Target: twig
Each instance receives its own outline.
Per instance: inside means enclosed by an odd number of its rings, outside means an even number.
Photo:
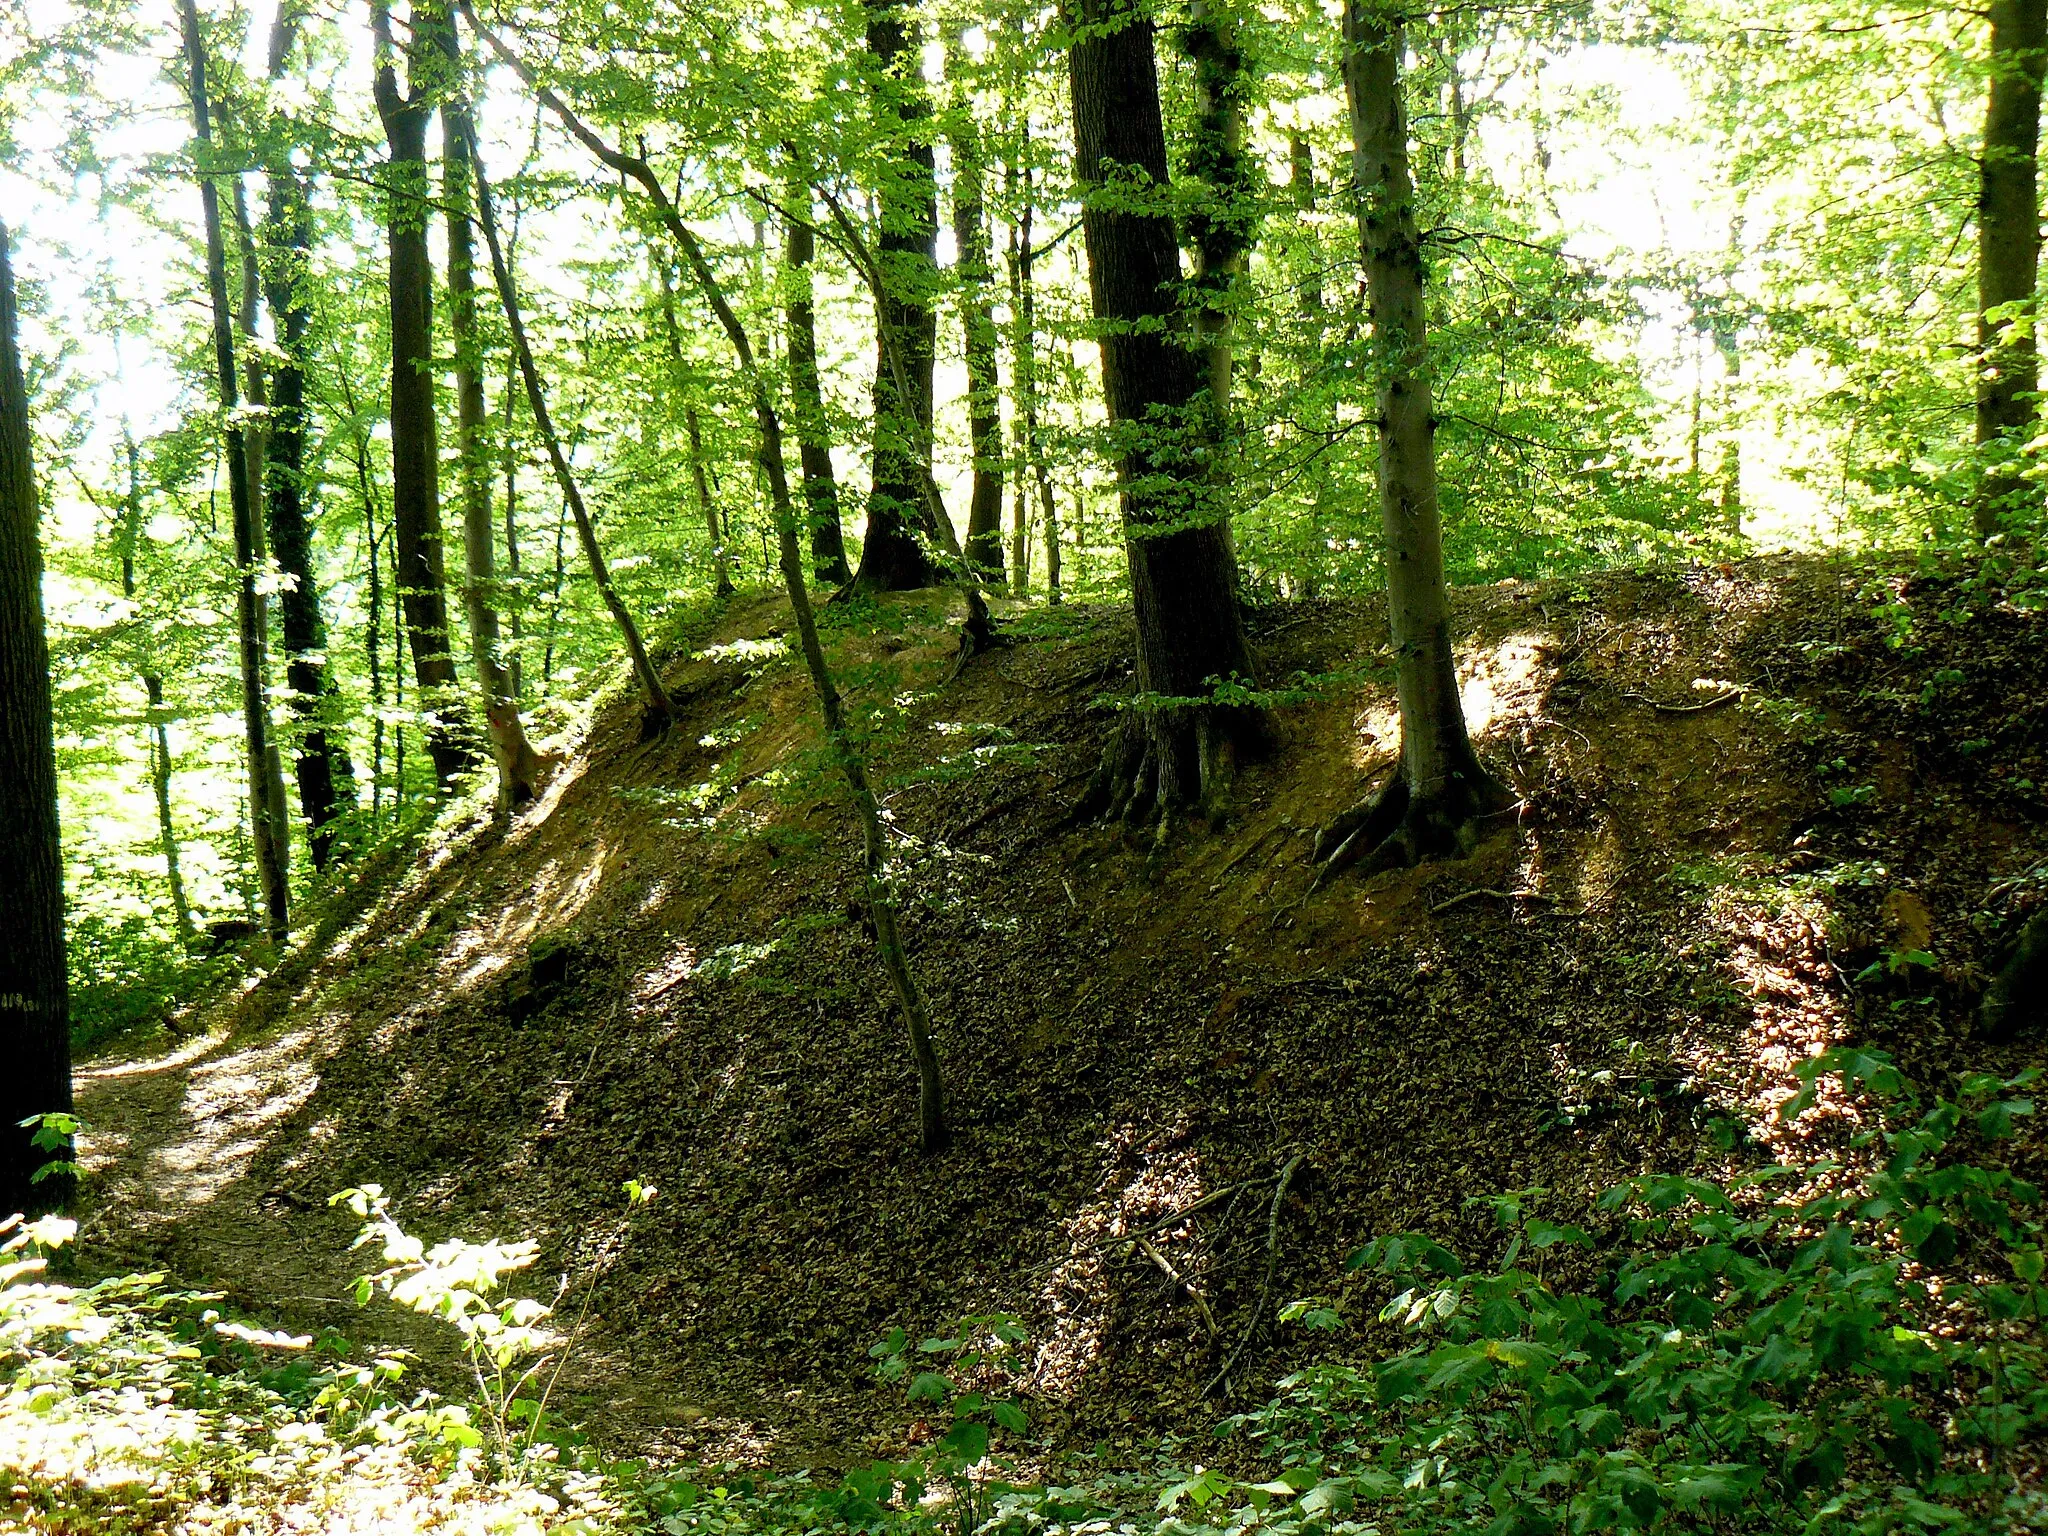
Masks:
[[[1262,1320],[1277,1272],[1278,1258],[1278,1225],[1280,1210],[1293,1175],[1305,1155],[1297,1152],[1287,1163],[1281,1172],[1269,1215],[1268,1256],[1266,1276],[1250,1322],[1243,1336],[1220,1371],[1203,1389],[1200,1396],[1205,1397],[1228,1377],[1256,1333]]]
[[[1160,1269],[1165,1275],[1187,1293],[1202,1316],[1212,1340],[1221,1336],[1213,1313],[1206,1300],[1173,1266],[1160,1250],[1146,1238],[1137,1237],[1136,1244]]]
[[[1427,912],[1431,915],[1439,914],[1470,900],[1486,897],[1503,900],[1530,900],[1554,904],[1558,898],[1539,892],[1530,890],[1506,891],[1493,888],[1476,888],[1459,893],[1429,908]]]
[[[1659,712],[1671,714],[1694,714],[1716,709],[1741,697],[1744,690],[1735,687],[1712,699],[1697,704],[1676,704],[1663,702],[1639,693],[1627,692],[1622,696],[1640,702]]]
[[[1036,1267],[1031,1274],[1048,1272],[1061,1264],[1092,1256],[1170,1227],[1224,1198],[1263,1183],[1263,1178],[1222,1187],[1192,1203],[1133,1230],[1120,1233],[1089,1246],[1046,1262]]]

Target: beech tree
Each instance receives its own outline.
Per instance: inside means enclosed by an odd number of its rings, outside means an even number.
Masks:
[[[258,511],[252,502],[247,444],[240,418],[234,319],[228,296],[226,251],[214,167],[209,163],[213,147],[206,51],[194,0],[180,0],[182,40],[201,203],[215,370],[222,424],[238,577],[237,609],[243,726],[249,777],[249,809],[252,852],[260,887],[264,928],[279,943],[289,931],[289,887],[284,855],[284,830],[274,820],[278,799],[271,791],[274,775],[265,684],[267,637],[259,591]]]
[[[952,159],[952,218],[955,243],[956,305],[960,316],[968,398],[968,418],[973,479],[964,545],[967,562],[977,576],[1002,582],[1003,447],[997,330],[990,310],[990,288],[993,276],[984,193],[986,173],[983,137],[976,119],[971,63],[957,24],[947,37],[947,68],[951,93],[947,133]]]
[[[831,453],[832,435],[824,410],[817,352],[816,323],[810,273],[815,254],[815,235],[810,219],[812,203],[807,182],[795,178],[787,193],[796,216],[785,216],[785,272],[791,405],[798,444],[814,574],[819,581],[842,584],[851,579],[844,544],[839,493]]]
[[[441,95],[451,83],[440,34],[451,24],[448,15],[430,0],[413,7],[406,51],[407,84],[400,90],[389,0],[373,0],[374,98],[389,146],[387,212],[390,347],[391,505],[397,573],[396,602],[403,614],[421,703],[428,712],[427,747],[442,792],[477,762],[463,727],[449,624],[440,505],[432,313],[432,270],[426,227],[433,206],[426,161],[426,135]]]
[[[2039,502],[2038,488],[2023,477],[2021,459],[2037,415],[2038,365],[2035,310],[2041,238],[2037,164],[2044,68],[2048,60],[2048,0],[1992,0],[1989,10],[1990,81],[1982,152],[1977,227],[1978,269],[1978,367],[1975,416],[1977,444],[1985,456],[1982,486],[1973,512],[1979,537],[1990,537],[2022,502]]]
[[[48,649],[43,620],[39,498],[32,459],[32,436],[18,342],[18,320],[9,233],[0,224],[0,866],[8,870],[8,940],[0,946],[0,1044],[9,1067],[0,1076],[0,1214],[38,1211],[61,1204],[70,1190],[66,1177],[33,1181],[42,1164],[65,1155],[35,1147],[22,1120],[72,1109],[63,877]]]
[[[873,388],[872,480],[857,585],[892,590],[931,586],[939,574],[917,535],[938,536],[928,507],[936,318],[931,303],[936,281],[937,192],[930,130],[931,104],[921,71],[922,31],[907,0],[866,0],[866,39],[875,109],[884,126],[875,193],[880,228],[878,246],[882,288],[876,298],[877,352]]]
[[[1378,384],[1378,486],[1383,526],[1389,621],[1401,722],[1401,755],[1383,792],[1324,831],[1315,850],[1330,873],[1360,862],[1368,871],[1417,861],[1470,846],[1488,818],[1503,808],[1509,796],[1480,763],[1466,729],[1455,671],[1437,489],[1433,390],[1422,251],[1409,164],[1409,133],[1400,72],[1405,43],[1403,20],[1377,0],[1347,0],[1344,27],[1344,76],[1353,142],[1353,172],[1361,254],[1367,282]]]
[[[1182,300],[1179,249],[1166,191],[1170,185],[1151,19],[1128,0],[1082,0],[1073,19],[1069,64],[1077,173],[1083,189],[1083,221],[1107,412],[1114,436],[1137,641],[1133,723],[1117,734],[1081,806],[1165,829],[1173,813],[1191,805],[1218,817],[1236,756],[1264,742],[1265,724],[1255,707],[1212,700],[1218,684],[1249,684],[1257,672],[1240,613],[1227,509],[1205,466],[1206,380]]]

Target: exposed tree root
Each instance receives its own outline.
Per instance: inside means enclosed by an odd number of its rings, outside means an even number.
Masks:
[[[1311,894],[1336,875],[1355,866],[1366,876],[1472,850],[1488,828],[1487,824],[1512,807],[1514,797],[1474,759],[1464,771],[1454,774],[1441,793],[1421,799],[1415,796],[1403,763],[1398,763],[1390,780],[1374,795],[1339,816],[1318,833],[1311,859],[1323,866],[1310,888]]]
[[[1264,719],[1255,711],[1236,709],[1183,709],[1164,716],[1127,715],[1110,737],[1094,775],[1066,821],[1071,826],[1097,819],[1120,822],[1127,833],[1162,844],[1170,838],[1174,825],[1186,816],[1197,816],[1213,830],[1227,818],[1231,788],[1239,761],[1265,749],[1269,739]]]

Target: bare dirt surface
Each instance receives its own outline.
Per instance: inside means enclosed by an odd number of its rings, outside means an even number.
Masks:
[[[480,823],[363,872],[271,976],[212,1006],[176,1053],[81,1072],[95,1199],[82,1239],[94,1263],[161,1266],[289,1321],[428,1348],[432,1334],[344,1299],[362,1265],[330,1193],[374,1180],[424,1235],[532,1235],[590,1309],[568,1384],[598,1434],[655,1454],[830,1463],[896,1448],[920,1431],[870,1375],[866,1347],[883,1332],[1001,1308],[1032,1325],[1039,1423],[1070,1447],[1206,1427],[1230,1403],[1258,1397],[1311,1347],[1272,1326],[1278,1303],[1319,1292],[1371,1316],[1342,1260],[1374,1233],[1416,1227],[1482,1256],[1498,1238],[1470,1197],[1537,1184],[1581,1220],[1596,1193],[1629,1173],[1717,1164],[1709,1121],[1733,1114],[1765,1134],[1796,1063],[1832,1040],[1881,1043],[1925,1081],[2042,1061],[2044,1038],[1981,1039],[1974,1006],[1999,944],[2048,892],[2048,619],[1993,581],[1790,559],[1462,591],[1455,603],[1471,725],[1522,804],[1473,858],[1310,891],[1312,832],[1388,767],[1398,744],[1377,605],[1297,604],[1253,614],[1269,685],[1287,690],[1273,759],[1245,769],[1228,826],[1139,847],[1108,826],[1065,827],[1129,673],[1123,620],[1073,608],[1018,617],[1019,641],[945,685],[952,635],[938,597],[841,616],[835,658],[872,729],[906,873],[907,936],[939,1026],[957,1136],[943,1158],[918,1159],[908,1052],[860,917],[855,849],[773,601],[742,603],[666,667],[687,719],[649,742],[628,706],[609,708],[539,801],[501,831]],[[628,1236],[620,1181],[633,1176],[661,1189]],[[2043,1145],[2033,1133],[2011,1155],[2038,1178]]]

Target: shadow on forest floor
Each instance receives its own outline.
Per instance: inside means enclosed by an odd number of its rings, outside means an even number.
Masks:
[[[1764,1134],[1797,1060],[1850,1035],[1883,1043],[1922,1078],[2041,1060],[2043,1041],[1980,1041],[1969,1026],[1990,948],[2038,890],[2019,876],[2048,855],[2044,620],[1996,589],[1795,558],[1464,590],[1455,596],[1469,717],[1523,800],[1517,823],[1464,860],[1309,890],[1312,829],[1354,799],[1397,747],[1380,604],[1313,602],[1252,616],[1271,679],[1322,678],[1283,718],[1279,752],[1245,773],[1230,826],[1141,850],[1108,828],[1057,829],[1095,758],[1108,716],[1091,703],[1128,685],[1124,621],[1101,610],[1022,615],[1027,641],[942,686],[952,638],[939,598],[907,598],[840,621],[836,663],[868,711],[908,878],[911,955],[931,994],[957,1119],[954,1150],[919,1161],[908,1055],[854,902],[856,861],[772,600],[735,605],[711,645],[667,668],[687,720],[653,742],[616,706],[506,833],[461,827],[374,888],[336,934],[213,1013],[214,1033],[163,1060],[95,1066],[79,1082],[96,1194],[84,1250],[103,1263],[157,1263],[305,1326],[400,1327],[346,1303],[353,1222],[326,1207],[333,1190],[378,1181],[412,1230],[539,1238],[547,1267],[585,1275],[622,1229],[621,1180],[645,1178],[662,1196],[601,1282],[569,1385],[599,1431],[655,1453],[800,1462],[893,1450],[919,1429],[867,1372],[874,1337],[1002,1307],[1033,1326],[1041,1423],[1077,1446],[1199,1427],[1320,1347],[1267,1328],[1279,1301],[1352,1287],[1341,1261],[1371,1234],[1417,1226],[1476,1256],[1499,1239],[1467,1197],[1540,1184],[1569,1212],[1630,1172],[1720,1165],[1708,1122],[1732,1114]],[[2039,1176],[2038,1138],[2011,1154]],[[1230,1378],[1201,1394],[1247,1338]]]

